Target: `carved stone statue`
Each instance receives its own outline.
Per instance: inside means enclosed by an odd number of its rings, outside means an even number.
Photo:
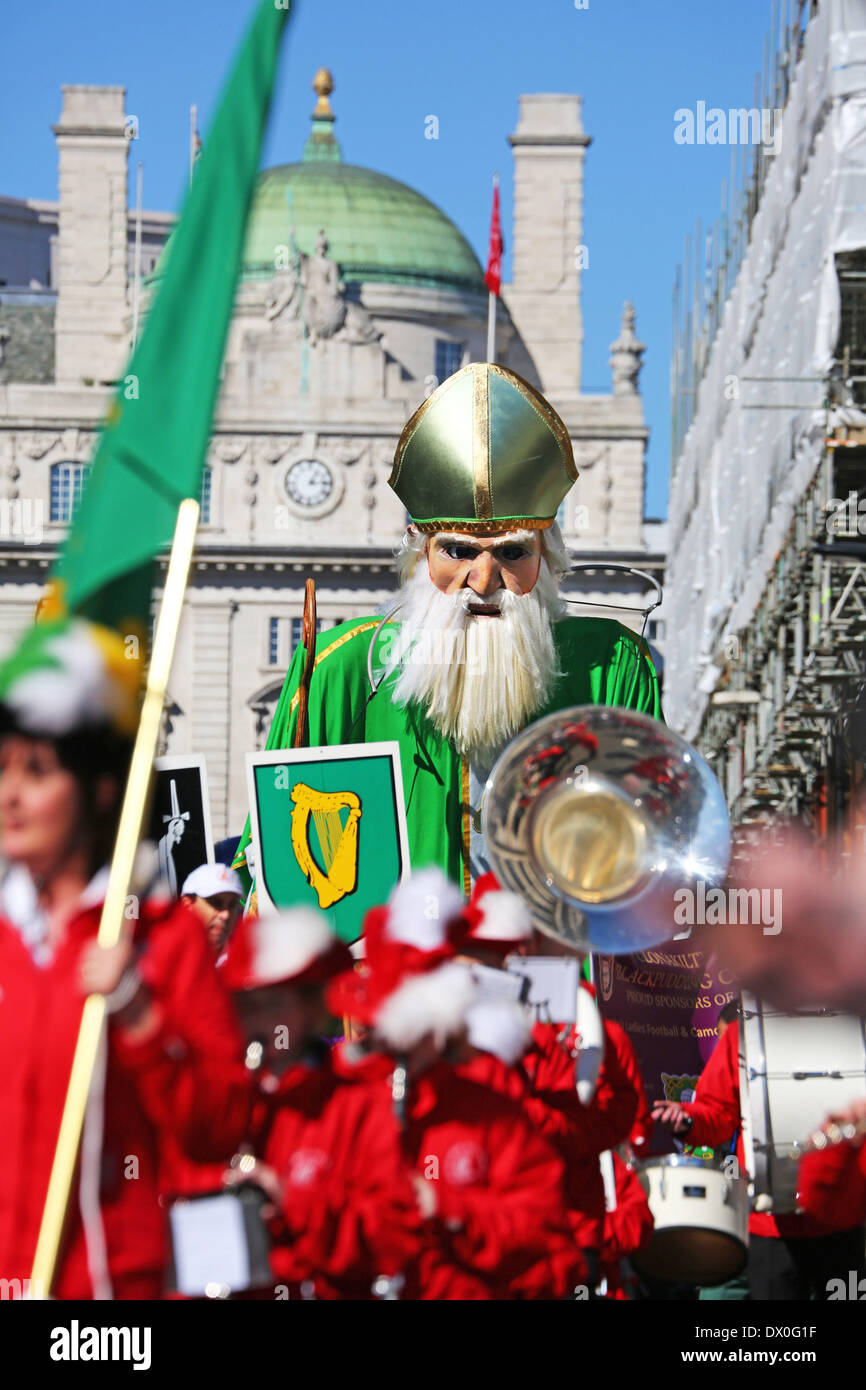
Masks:
[[[381,336],[366,310],[345,298],[346,287],[340,277],[338,264],[327,256],[328,243],[324,229],[318,233],[313,257],[298,251],[287,268],[277,271],[266,304],[266,318],[295,337],[305,336],[312,347],[321,339],[335,338],[355,343],[374,342]]]
[[[623,312],[619,338],[610,345],[611,351],[610,364],[612,369],[613,395],[637,394],[639,373],[641,369],[641,359],[645,351],[645,345],[639,342],[634,331],[636,314],[632,303],[626,302]]]
[[[282,317],[287,325],[291,321],[300,322],[302,269],[300,252],[288,266],[277,271],[271,286],[271,292],[266,302],[266,317],[270,322]]]
[[[306,258],[303,313],[311,344],[315,344],[318,339],[333,337],[343,325],[346,315],[345,286],[340,278],[337,263],[327,257],[328,243],[324,230],[320,230],[316,240],[315,256]]]

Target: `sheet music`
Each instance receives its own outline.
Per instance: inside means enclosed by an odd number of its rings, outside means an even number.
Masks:
[[[528,1000],[540,1019],[570,1024],[576,1020],[576,1014],[581,965],[579,960],[540,956],[528,957],[512,957],[507,963],[508,970],[527,977],[530,982]]]
[[[209,1283],[223,1284],[232,1290],[247,1288],[250,1282],[250,1263],[242,1205],[234,1195],[218,1194],[213,1196],[176,1203],[171,1207],[170,1216],[174,1250],[177,1291],[189,1295],[202,1295]]]

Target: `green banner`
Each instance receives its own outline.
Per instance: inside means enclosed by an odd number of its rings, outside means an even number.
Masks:
[[[130,359],[107,416],[81,502],[52,577],[51,594],[42,611],[47,620],[68,609],[123,631],[147,630],[155,557],[171,542],[180,501],[200,494],[203,467],[218,393],[224,348],[232,314],[249,209],[258,174],[261,146],[274,85],[281,37],[288,18],[288,5],[260,0],[225,86],[178,223],[163,253],[161,278],[141,338]]]

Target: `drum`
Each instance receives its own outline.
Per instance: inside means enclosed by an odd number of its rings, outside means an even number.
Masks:
[[[748,1193],[746,1181],[730,1176],[718,1161],[673,1153],[644,1161],[637,1172],[654,1218],[655,1230],[650,1244],[630,1258],[639,1272],[660,1280],[703,1286],[719,1285],[741,1272],[746,1262],[748,1242]]]
[[[745,1162],[753,1181],[755,1210],[782,1214],[795,1212],[800,1147],[830,1112],[866,1094],[866,1035],[863,1018],[823,1009],[785,1013],[744,994],[740,1066],[741,1103]]]

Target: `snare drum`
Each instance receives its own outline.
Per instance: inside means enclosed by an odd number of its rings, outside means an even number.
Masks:
[[[785,1013],[744,994],[740,1078],[744,1152],[747,1169],[753,1180],[755,1209],[781,1214],[795,1212],[800,1146],[829,1113],[866,1094],[866,1036],[863,1018],[822,1009]]]
[[[739,1274],[746,1264],[748,1241],[748,1193],[745,1181],[729,1176],[718,1161],[673,1153],[644,1161],[638,1173],[656,1225],[650,1245],[630,1257],[638,1270],[656,1279],[705,1286],[719,1285]]]

